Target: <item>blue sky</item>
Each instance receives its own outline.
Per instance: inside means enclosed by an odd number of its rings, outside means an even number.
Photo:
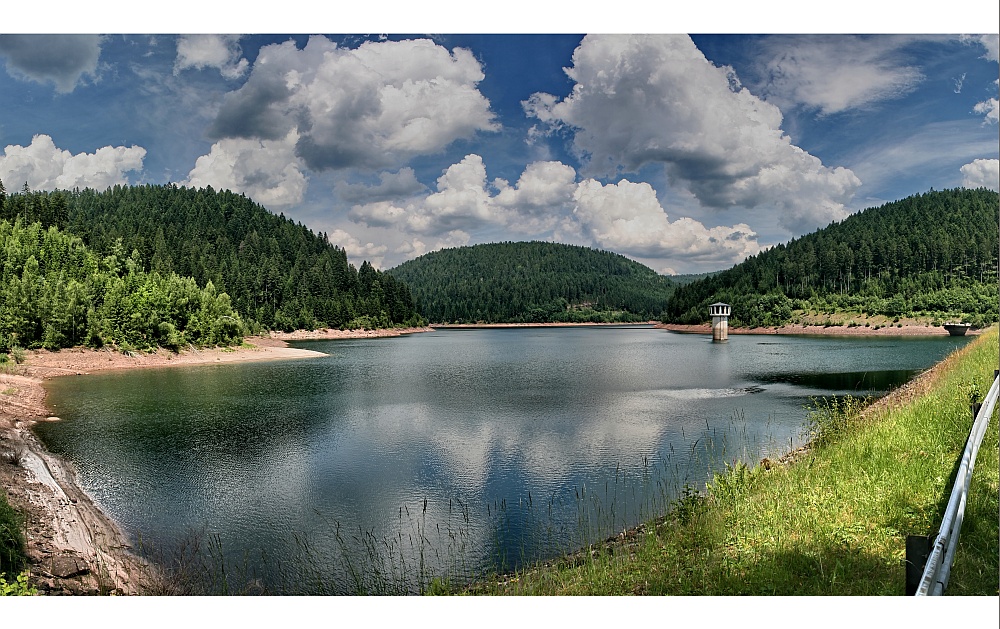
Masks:
[[[190,24],[182,2],[173,15],[79,22],[68,13],[54,30],[75,35],[34,36],[30,19],[0,38],[0,178],[8,190],[103,187],[117,183],[165,183],[233,189],[328,236],[359,264],[365,258],[384,268],[442,247],[505,240],[550,240],[617,251],[663,272],[698,272],[728,267],[750,254],[839,220],[852,212],[934,188],[998,186],[998,46],[996,6],[975,2],[961,5],[965,14],[899,23],[891,12],[880,21],[777,22],[745,20],[724,1],[701,13],[620,17],[633,3],[618,3],[615,17],[530,22],[508,16],[499,21],[468,17],[453,21],[390,3],[354,21],[326,14],[307,18],[296,1],[278,18],[234,19],[223,13]],[[387,32],[393,35],[300,34],[311,28],[340,33]],[[287,32],[293,35],[213,35],[218,32]],[[531,3],[514,2],[510,11],[533,11]]]

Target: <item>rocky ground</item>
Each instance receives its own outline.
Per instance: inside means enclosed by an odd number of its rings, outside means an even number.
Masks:
[[[78,487],[72,466],[48,453],[29,429],[35,422],[47,420],[41,378],[37,375],[0,374],[0,480],[9,502],[25,516],[27,551],[32,584],[45,594],[135,594],[154,587],[155,572],[137,557],[131,554],[125,537],[114,523],[106,517]]]

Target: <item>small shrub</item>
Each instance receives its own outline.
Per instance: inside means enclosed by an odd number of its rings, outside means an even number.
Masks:
[[[13,583],[8,583],[2,574],[0,574],[0,596],[33,596],[38,594],[37,589],[28,583],[29,571],[22,571],[16,578]]]
[[[839,397],[812,399],[812,405],[806,408],[809,412],[806,422],[810,441],[818,446],[828,442],[847,428],[857,419],[868,400],[867,398],[859,398],[849,395]]]
[[[689,523],[696,513],[704,507],[704,498],[695,487],[686,482],[679,497],[672,501],[670,509],[670,514],[681,524],[685,524]]]
[[[958,387],[962,397],[967,398],[969,405],[981,402],[983,398],[982,392],[977,382],[973,380],[963,380]]]
[[[722,500],[732,500],[742,495],[754,485],[759,475],[752,469],[742,462],[738,462],[733,465],[726,463],[726,471],[722,473],[714,473],[712,482],[708,485],[708,491],[714,498]]]
[[[11,346],[9,354],[15,364],[21,364],[25,362],[26,358],[26,354],[24,349],[18,346]]]
[[[25,542],[22,527],[22,516],[8,503],[4,493],[0,491],[0,576],[6,575],[11,576],[20,571],[25,562]]]

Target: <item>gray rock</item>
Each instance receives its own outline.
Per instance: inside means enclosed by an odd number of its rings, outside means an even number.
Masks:
[[[85,560],[77,555],[59,555],[51,558],[49,573],[60,578],[68,578],[81,575],[88,574],[90,569]]]

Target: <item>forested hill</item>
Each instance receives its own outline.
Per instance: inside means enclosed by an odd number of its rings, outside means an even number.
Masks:
[[[27,226],[18,218],[13,224],[0,219],[0,364],[8,359],[7,353],[19,347],[55,349],[84,344],[99,347],[108,344],[123,350],[145,349],[159,346],[176,349],[190,345],[200,346],[229,345],[242,341],[245,325],[232,309],[229,297],[209,283],[201,288],[190,278],[141,270],[137,256],[97,255],[78,238],[51,227],[44,229],[38,221]]]
[[[794,311],[844,312],[891,317],[920,316],[937,319],[961,319],[979,326],[997,321],[998,193],[985,189],[956,189],[924,193],[862,211],[830,226],[761,253],[728,270],[676,289],[663,321],[679,323],[696,323],[708,320],[708,304],[720,301],[733,305],[732,324],[754,326],[779,325],[790,321]]]
[[[250,329],[313,329],[323,327],[387,327],[419,321],[409,289],[389,275],[374,269],[367,261],[358,269],[349,264],[344,250],[331,244],[325,234],[317,234],[302,225],[272,213],[246,197],[225,191],[168,186],[116,186],[100,193],[89,189],[81,191],[32,192],[26,189],[7,196],[6,203],[0,203],[0,218],[12,221],[20,217],[25,225],[37,221],[79,236],[90,249],[102,256],[132,257],[132,251],[143,270],[192,277],[202,288],[211,281],[216,290],[229,294],[233,306],[249,324]]]
[[[670,280],[645,266],[614,253],[569,245],[541,242],[503,242],[440,250],[422,256],[386,271],[411,287],[421,315],[432,322],[485,323],[518,322],[582,322],[641,321],[660,317],[674,286]]]

